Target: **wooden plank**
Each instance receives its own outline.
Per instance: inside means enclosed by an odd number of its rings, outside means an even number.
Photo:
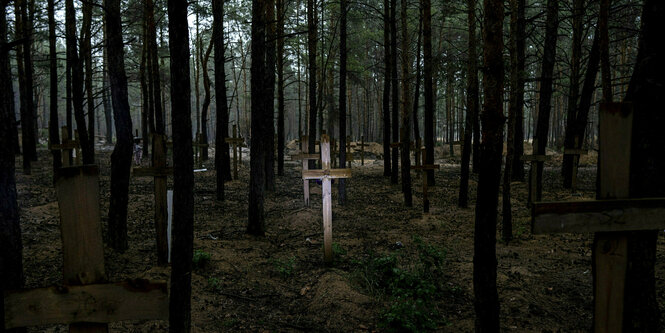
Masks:
[[[594,310],[595,326],[595,332],[614,332],[618,333],[622,332],[624,295],[627,260],[627,237],[622,233],[596,233],[595,250],[596,267],[595,280],[595,306]]]
[[[290,155],[293,161],[294,160],[318,160],[320,159],[320,155],[318,154],[313,154],[302,153],[298,154]]]
[[[346,178],[351,178],[351,169],[329,169],[327,170],[323,169],[309,170],[303,171],[302,179],[306,180],[313,179],[323,179]]]
[[[107,323],[128,320],[144,320],[148,319],[161,320],[168,320],[168,301],[167,284],[163,281],[151,281],[139,279],[111,284],[91,284],[83,286],[63,286],[6,292],[5,297],[5,329],[21,327],[54,324],[68,324],[85,322],[96,323]]]
[[[524,155],[520,157],[522,161],[532,161],[541,162],[548,161],[552,159],[552,155]]]
[[[149,176],[158,177],[164,177],[168,176],[173,175],[173,167],[159,167],[161,168],[153,167],[145,167],[143,168],[134,168],[132,171],[132,175],[135,177],[145,177]]]
[[[566,148],[565,148],[563,153],[565,154],[563,155],[587,155],[588,153],[589,152],[585,149]]]
[[[599,145],[599,151],[600,187],[599,197],[604,199],[611,198],[625,198],[629,196],[630,164],[630,155],[633,117],[631,104],[623,103],[602,103],[599,115],[599,136],[602,140]]]
[[[304,200],[305,206],[309,206],[310,198],[309,184],[309,180],[303,180],[303,186]],[[308,169],[308,164],[309,164],[307,160],[303,159],[302,162],[303,173],[307,171]]]
[[[69,140],[60,144],[55,144],[49,145],[49,149],[52,150],[70,150],[74,149],[79,148],[79,144],[78,141],[75,141]]]
[[[331,185],[331,181],[329,177],[324,177],[322,180],[323,218],[324,244],[324,263],[331,264],[333,260],[332,245],[332,208]],[[322,167],[325,171],[330,170],[330,145],[328,136],[324,134],[321,139],[322,143],[321,147]],[[305,177],[303,173],[303,178]]]

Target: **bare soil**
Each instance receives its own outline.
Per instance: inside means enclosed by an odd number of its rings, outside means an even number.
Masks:
[[[341,207],[337,202],[336,183],[333,192],[333,231],[336,258],[333,267],[323,265],[320,186],[313,184],[310,208],[303,205],[300,168],[296,162],[286,161],[285,175],[277,178],[277,191],[266,196],[266,237],[254,237],[246,235],[249,165],[245,151],[238,179],[227,183],[226,202],[215,202],[215,171],[195,173],[195,249],[211,254],[209,262],[192,273],[192,331],[197,332],[292,332],[361,332],[390,330],[385,318],[395,300],[375,286],[382,281],[367,281],[367,271],[373,257],[400,256],[404,266],[418,262],[417,243],[421,241],[445,252],[444,268],[437,277],[435,297],[429,301],[438,314],[433,330],[445,332],[471,332],[474,327],[473,291],[472,285],[474,208],[477,179],[474,174],[470,183],[470,208],[457,208],[459,173],[459,146],[455,147],[455,156],[447,156],[448,146],[437,148],[441,169],[436,172],[436,186],[429,188],[431,210],[429,214],[422,213],[421,173],[413,172],[414,207],[404,207],[400,185],[393,185],[383,174],[380,144],[373,143],[366,151],[364,167],[358,160],[353,163],[353,177],[348,183],[348,203]],[[516,182],[512,184],[515,241],[497,244],[498,278],[502,330],[521,332],[585,332],[590,330],[592,314],[591,253],[592,234],[535,236],[530,233],[530,212],[526,207],[526,183]],[[31,176],[23,175],[17,159],[17,180],[23,241],[26,287],[33,288],[58,284],[62,280],[58,207],[52,183],[50,155],[42,149]],[[130,187],[128,227],[130,249],[124,254],[105,248],[107,273],[111,282],[136,277],[169,280],[170,268],[156,266],[153,218],[152,182],[150,178],[132,178]],[[578,191],[573,193],[561,187],[559,155],[545,165],[544,200],[568,200],[593,199],[596,170],[594,153],[582,159]],[[105,229],[109,202],[110,148],[97,147],[101,174],[102,225]],[[167,332],[168,323],[156,321],[112,323],[111,330],[118,332]],[[660,308],[665,310],[665,240],[659,236],[656,274]],[[66,326],[32,327],[33,332],[67,332]],[[297,144],[290,142],[289,153],[294,153]],[[204,164],[210,168],[215,164],[210,161]]]

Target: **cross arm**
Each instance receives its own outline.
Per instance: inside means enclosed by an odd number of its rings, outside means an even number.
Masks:
[[[582,233],[616,231],[647,230],[665,229],[665,198],[649,198],[643,199],[602,200],[570,202],[537,202],[532,205],[532,234],[560,233]]]
[[[49,149],[51,150],[55,150],[74,149],[79,148],[79,145],[77,141],[66,141],[60,144],[53,144],[49,145]]]
[[[139,279],[111,284],[95,284],[80,286],[64,286],[5,292],[5,329],[20,327],[55,324],[67,324],[83,322],[98,323],[107,323],[126,320],[152,319],[161,320],[168,320],[169,306],[166,282]]]
[[[331,179],[338,178],[351,178],[351,169],[346,168],[344,169],[330,169],[324,170],[320,169],[312,170],[304,170],[302,176],[302,180],[315,179],[320,179],[327,178]]]
[[[149,167],[145,168],[134,168],[133,171],[133,176],[138,177],[142,177],[153,176],[157,177],[161,176],[164,177],[166,176],[173,175],[173,168],[171,167],[159,168],[152,167]]]
[[[306,154],[303,153],[299,154],[291,155],[292,160],[318,160],[320,159],[320,155],[318,154]]]

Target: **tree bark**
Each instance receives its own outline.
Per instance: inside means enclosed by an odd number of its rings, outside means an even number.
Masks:
[[[193,191],[194,187],[193,164],[190,76],[189,38],[187,14],[187,8],[188,4],[186,0],[168,0],[169,38],[170,53],[171,91],[173,142],[174,177],[173,218],[175,222],[173,229],[172,266],[169,306],[170,332],[189,332],[191,324],[191,288],[193,245],[193,214],[194,204]]]
[[[397,8],[397,4],[396,0],[391,0],[390,19],[391,43],[391,65],[392,81],[391,85],[392,91],[391,95],[392,99],[392,142],[396,144],[399,140],[399,121],[398,117],[399,113],[399,98],[397,66],[397,17],[396,12]],[[391,157],[392,157],[391,176],[391,184],[398,184],[399,161],[399,150],[397,147],[393,147]]]
[[[265,106],[267,109],[265,114],[266,128],[267,132],[265,134],[266,164],[265,185],[268,192],[275,192],[275,148],[274,109],[275,84],[276,50],[276,32],[275,9],[275,0],[264,0],[266,3],[266,22],[267,26],[266,37],[266,68],[265,72],[266,92],[267,93]]]
[[[146,0],[146,42],[148,46],[148,53],[150,68],[147,69],[150,77],[150,82],[152,86],[152,96],[155,125],[155,133],[160,134],[165,134],[165,124],[163,110],[162,106],[160,69],[159,66],[158,57],[157,36],[154,16],[155,14],[155,3],[151,0]]]
[[[610,0],[600,0],[599,18],[598,22],[600,38],[600,56],[603,98],[604,102],[613,102],[613,97],[611,77],[611,71],[609,55],[609,22]]]
[[[284,123],[285,111],[284,81],[284,61],[285,57],[284,52],[284,45],[285,9],[284,0],[276,0],[277,20],[277,25],[276,29],[277,41],[277,48],[276,52],[277,58],[277,100],[278,108],[277,131],[277,144],[278,176],[284,176],[284,161],[285,139],[285,127]]]
[[[410,170],[410,128],[411,130],[410,117],[411,107],[409,99],[411,95],[410,89],[411,79],[411,62],[409,52],[407,21],[407,0],[401,0],[401,51],[402,91],[401,104],[402,110],[401,114],[402,122],[400,131],[401,151],[401,165],[402,189],[404,196],[405,206],[412,207],[412,192]]]
[[[307,0],[307,11],[308,33],[308,59],[309,73],[308,77],[309,83],[309,120],[308,124],[309,134],[308,151],[312,154],[315,150],[315,144],[317,131],[316,126],[317,109],[316,82],[317,73],[316,52],[317,28],[317,20],[315,0]],[[314,168],[314,161],[310,161],[310,168]]]
[[[127,79],[124,66],[124,56],[120,10],[120,0],[105,0],[105,20],[106,24],[105,35],[110,86],[116,132],[116,143],[111,158],[111,169],[110,200],[108,220],[108,242],[110,247],[123,253],[128,247],[127,238],[127,213],[129,182],[132,153],[132,125],[129,108]]]
[[[208,119],[209,107],[211,102],[210,79],[208,72],[208,63],[210,54],[212,50],[213,45],[213,41],[211,40],[205,52],[205,54],[201,55],[202,59],[200,59],[202,71],[204,91],[204,97],[202,106],[201,119],[202,123],[201,132],[201,139],[202,143],[208,144],[208,130],[207,125]],[[203,148],[201,154],[201,160],[206,161],[209,159],[208,152],[208,148]]]
[[[54,0],[48,0],[47,4],[49,31],[49,70],[50,98],[49,129],[49,144],[60,144],[59,130],[58,107],[58,81],[57,64],[56,41],[56,34],[55,9]],[[54,182],[56,172],[62,165],[62,155],[60,150],[51,150],[53,161],[53,168]]]
[[[33,100],[33,91],[31,51],[31,27],[28,22],[27,7],[27,0],[17,0],[14,2],[15,14],[15,36],[16,40],[23,40],[22,44],[16,45],[17,67],[20,101],[21,136],[23,159],[23,172],[28,175],[31,174],[31,161],[36,160],[36,147],[34,127],[35,118],[33,112],[34,107]]]
[[[475,141],[472,146],[472,136],[477,130],[474,122],[478,119],[479,107],[479,92],[476,37],[476,0],[468,0],[468,36],[469,34],[468,47],[469,51],[467,82],[467,113],[465,119],[465,130],[464,143],[462,149],[461,172],[458,207],[468,207],[468,197],[469,177],[470,171],[469,164],[471,157],[472,148],[474,157],[473,166],[476,170],[476,157],[478,154],[475,149]]]
[[[421,68],[420,64],[421,62],[421,46],[423,31],[423,11],[422,6],[419,6],[419,20],[417,40],[416,47],[416,67],[415,88],[412,112],[413,130],[413,138],[416,143],[420,142],[420,130],[418,120],[419,120],[418,113],[420,94]],[[420,149],[421,148],[416,146],[414,151],[416,162],[420,157]]]
[[[391,65],[391,57],[390,36],[391,32],[390,27],[390,0],[384,0],[384,13],[383,15],[384,31],[383,35],[384,39],[384,79],[382,100],[383,114],[383,142],[384,164],[384,177],[391,176],[391,152],[390,147],[391,139],[390,135],[391,131],[390,108]],[[340,120],[340,129],[342,124]]]
[[[227,101],[225,76],[225,54],[223,21],[224,9],[224,0],[213,0],[213,35],[215,76],[216,114],[215,148],[216,189],[216,194],[217,200],[223,201],[225,199],[224,188],[224,181],[230,179],[230,170],[229,145],[225,142],[225,138],[228,137],[228,124],[229,114]]]
[[[483,126],[483,133],[479,170],[478,193],[475,218],[474,247],[474,267],[473,280],[475,297],[474,302],[476,314],[475,328],[476,332],[499,332],[499,303],[496,285],[497,269],[496,248],[496,221],[503,146],[503,126],[504,122],[503,107],[503,84],[504,72],[502,55],[503,47],[503,22],[504,14],[503,1],[484,0],[484,7],[485,12],[483,29],[484,51],[484,63],[485,73],[483,83],[485,94],[482,118]]]
[[[92,29],[92,19],[93,3],[90,1],[82,1],[82,17],[80,57],[83,61],[85,68],[85,78],[84,82],[85,86],[88,117],[87,118],[87,127],[89,139],[93,154],[94,154],[95,126],[95,107],[93,89],[92,53],[91,37]]]
[[[432,51],[431,0],[421,0],[421,5],[423,8],[423,53],[424,69],[423,74],[424,96],[425,107],[424,112],[424,131],[425,159],[424,164],[434,164],[434,118],[435,102],[433,88],[433,66]],[[427,170],[427,181],[429,186],[434,186],[435,182],[434,174],[434,170]]]
[[[522,159],[524,152],[524,102],[525,66],[525,45],[526,37],[525,0],[517,0],[515,3],[511,0],[511,33],[510,38],[511,48],[511,88],[510,103],[514,117],[514,151],[510,178],[514,181],[522,181],[525,179],[524,166]],[[512,78],[513,72],[515,70],[515,78]]]
[[[347,107],[346,102],[347,82],[347,0],[340,0],[340,55],[339,100],[339,142],[340,146],[339,153],[339,167],[342,168],[346,166],[346,123]],[[338,201],[340,205],[344,205],[346,202],[346,183],[344,178],[339,179],[339,189],[338,187],[339,197]]]
[[[638,45],[638,51],[634,70],[624,101],[633,103],[633,136],[631,148],[630,183],[630,197],[661,197],[665,195],[665,157],[660,153],[665,145],[665,117],[660,107],[665,103],[665,66],[662,61],[665,56],[662,46],[662,33],[665,29],[665,6],[662,1],[648,0],[643,4],[642,25]],[[630,232],[628,243],[628,267],[626,277],[623,332],[658,332],[663,330],[658,302],[656,296],[655,272],[657,231]]]

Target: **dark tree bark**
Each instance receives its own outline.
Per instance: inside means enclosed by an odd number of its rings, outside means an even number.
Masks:
[[[419,20],[417,40],[416,47],[416,73],[414,87],[415,85],[413,97],[414,96],[412,112],[413,130],[413,137],[415,142],[418,143],[420,138],[420,130],[418,120],[419,120],[418,113],[420,94],[421,68],[420,64],[421,62],[421,48],[423,29],[422,27],[423,23],[423,11],[422,6],[419,6]],[[414,154],[419,154],[420,152],[420,147],[415,146]],[[417,160],[421,157],[420,156],[415,156],[416,160]]]
[[[169,304],[170,320],[170,332],[189,332],[191,323],[191,289],[193,242],[193,213],[194,205],[193,190],[194,186],[191,109],[189,41],[189,33],[187,15],[187,8],[188,4],[186,0],[168,0],[169,38],[170,53],[171,91],[173,142],[174,178],[173,219],[175,223],[173,229],[172,267]]]
[[[205,54],[201,55],[200,61],[201,65],[203,80],[204,92],[204,96],[201,113],[201,120],[202,124],[201,129],[201,139],[202,143],[208,143],[208,129],[207,125],[208,119],[209,107],[211,103],[210,77],[208,73],[208,63],[210,54],[212,50],[213,45],[213,41],[211,40],[206,50]],[[201,151],[201,159],[206,162],[209,158],[208,153],[208,149],[206,148]]]
[[[469,177],[470,171],[469,164],[471,156],[471,150],[474,149],[474,157],[473,166],[475,171],[477,165],[476,156],[479,155],[475,150],[475,141],[472,148],[472,133],[476,132],[475,120],[478,118],[479,108],[479,92],[476,38],[476,18],[475,13],[476,0],[468,0],[468,31],[469,36],[468,45],[469,52],[467,82],[467,113],[465,119],[465,133],[462,153],[460,187],[458,205],[460,207],[468,207],[468,197]]]
[[[83,107],[83,68],[77,51],[76,22],[76,15],[73,0],[65,0],[66,15],[66,31],[67,61],[71,67],[71,76],[72,102],[74,110],[74,117],[76,121],[81,149],[82,155],[82,160],[83,164],[94,164],[94,147],[89,137]]]
[[[11,84],[9,50],[7,46],[7,20],[6,20],[8,0],[0,0],[0,294],[5,290],[17,289],[22,287],[23,283],[22,250],[22,244],[15,178],[15,143],[17,139],[12,128],[15,124],[12,104],[14,100]],[[4,315],[4,302],[0,300],[0,331],[4,331],[5,320]]]
[[[155,14],[155,3],[151,0],[146,0],[145,6],[146,10],[145,16],[146,22],[146,42],[148,49],[147,55],[149,58],[150,65],[147,71],[150,77],[149,83],[150,82],[152,93],[152,99],[154,115],[155,133],[160,134],[165,134],[165,124],[163,111],[162,107],[160,70],[159,66],[156,28],[154,16]],[[204,151],[206,158],[207,160],[207,151]]]
[[[534,155],[545,155],[549,134],[549,128],[551,108],[551,99],[553,92],[553,74],[557,39],[558,17],[558,1],[552,0],[547,0],[547,13],[545,39],[541,71],[538,116],[534,138],[538,144],[534,144],[533,151]],[[542,177],[544,162],[534,162],[531,167],[537,167],[537,175],[536,179],[537,185],[536,193],[531,193],[531,187],[529,187],[529,202],[540,201],[542,193]]]
[[[433,88],[433,81],[432,36],[432,32],[431,21],[432,17],[431,10],[431,0],[421,0],[421,5],[423,9],[423,52],[424,70],[423,74],[424,96],[425,107],[424,112],[424,131],[425,159],[424,164],[434,164],[434,118],[435,102]],[[427,181],[430,186],[433,186],[435,182],[433,170],[427,170]]]
[[[484,65],[485,71],[483,83],[485,95],[482,118],[483,132],[479,170],[478,193],[475,215],[474,248],[474,303],[476,314],[475,328],[476,332],[499,332],[499,303],[496,285],[497,269],[496,248],[496,221],[503,146],[503,126],[504,122],[503,107],[503,86],[504,72],[502,55],[503,47],[503,22],[504,14],[503,1],[484,0],[484,23],[483,28],[484,52]]]
[[[144,21],[143,45],[141,53],[141,58],[139,68],[139,77],[142,103],[141,112],[141,124],[142,150],[147,153],[141,157],[144,158],[148,156],[149,142],[149,124],[152,124],[152,119],[151,115],[153,114],[151,98],[152,96],[149,87],[147,71],[149,61],[148,58],[148,47],[144,40],[146,39],[145,22]]]
[[[15,35],[17,40],[23,40],[23,42],[16,46],[17,66],[20,101],[21,136],[23,159],[23,169],[25,174],[31,174],[31,161],[36,160],[35,124],[33,94],[33,85],[31,51],[31,26],[28,21],[27,8],[27,0],[17,0],[14,2],[15,14]]]
[[[267,141],[265,137],[268,131],[266,118],[273,115],[267,113],[267,100],[266,95],[269,88],[265,82],[266,74],[266,32],[267,28],[266,15],[266,1],[258,0],[252,0],[251,71],[251,95],[253,96],[251,106],[251,129],[250,184],[248,222],[247,233],[254,235],[261,236],[265,234],[264,198],[265,192],[266,153],[269,151],[265,145]],[[310,124],[310,130],[315,129],[315,124]],[[314,145],[310,137],[310,148]]]
[[[106,131],[105,135],[106,139],[106,145],[113,145],[113,110],[111,105],[111,101],[106,90],[110,87],[110,83],[108,75],[108,58],[106,48],[104,48],[103,53],[103,77],[102,98],[104,110],[105,118],[105,125]],[[104,22],[104,26],[106,25]]]
[[[514,115],[514,152],[512,161],[510,178],[514,181],[521,181],[525,180],[524,163],[521,158],[524,153],[524,95],[525,73],[525,49],[526,31],[525,8],[525,0],[511,0],[510,46],[511,54],[511,81],[510,110]]]
[[[82,1],[82,14],[83,12],[80,44],[80,59],[82,59],[85,67],[85,80],[84,80],[86,95],[87,110],[88,114],[87,123],[88,134],[91,146],[93,147],[92,151],[94,155],[95,125],[95,107],[93,89],[92,53],[91,39],[92,25],[93,3],[90,1]]]
[[[392,67],[391,60],[390,33],[390,4],[389,0],[384,0],[384,13],[383,17],[384,27],[384,79],[382,100],[383,114],[383,142],[384,164],[384,176],[386,177],[391,176],[391,152],[390,147],[391,139],[390,135],[391,131],[390,108],[391,65]]]
[[[600,38],[600,57],[603,98],[604,102],[613,102],[613,97],[611,77],[611,71],[609,55],[609,22],[610,0],[600,0],[599,18],[598,22]]]
[[[49,31],[49,70],[50,98],[49,129],[49,144],[60,144],[59,130],[58,107],[58,81],[57,64],[56,41],[56,29],[54,0],[48,0],[47,4]],[[59,150],[52,150],[54,182],[56,171],[62,166],[61,151]]]
[[[392,80],[391,84],[392,110],[392,142],[395,143],[399,141],[399,121],[398,116],[399,112],[399,99],[397,65],[397,23],[396,25],[397,16],[396,12],[397,4],[396,0],[391,0],[390,18],[391,44],[391,72]],[[398,184],[399,160],[399,149],[396,147],[392,148],[391,184]]]
[[[308,77],[309,83],[309,123],[308,121],[309,134],[308,151],[311,153],[315,152],[316,130],[317,103],[316,88],[317,66],[316,61],[317,20],[315,0],[307,0],[307,11],[308,33],[308,59],[309,73]],[[314,161],[310,161],[310,168],[314,168]]]
[[[128,99],[128,88],[124,65],[124,56],[120,10],[120,0],[105,0],[105,20],[106,24],[105,33],[109,77],[116,133],[116,143],[111,158],[111,169],[110,200],[108,220],[108,240],[109,246],[118,251],[123,252],[128,248],[127,237],[127,213],[129,182],[132,153],[132,124]]]
[[[636,63],[626,96],[625,101],[633,104],[634,111],[633,120],[633,135],[631,148],[630,197],[663,197],[665,193],[665,157],[661,154],[665,141],[665,116],[661,107],[665,101],[665,65],[662,60],[665,56],[662,46],[662,33],[665,29],[665,5],[662,1],[646,0],[643,7],[642,20]],[[657,231],[630,232],[628,243],[628,265],[626,279],[623,327],[623,332],[656,332],[663,331],[659,307],[656,296],[655,272]]]
[[[598,29],[596,29],[590,53],[582,91],[580,96],[580,100],[573,134],[577,139],[578,144],[573,148],[581,148],[584,139],[587,126],[588,116],[590,110],[594,92],[596,89],[596,79],[599,68],[600,50],[600,45]],[[576,142],[574,138],[572,142]]]
[[[578,111],[577,110],[579,95],[579,85],[581,58],[582,36],[584,9],[584,0],[573,0],[573,15],[572,22],[573,32],[572,37],[571,68],[567,113],[564,143],[564,148],[573,148],[576,146],[575,141],[575,129]],[[563,155],[562,170],[563,188],[572,188],[572,178],[573,170],[577,165],[573,166],[573,155]]]
[[[409,99],[411,95],[410,89],[411,79],[411,62],[409,54],[407,19],[407,0],[401,0],[401,50],[402,92],[402,104],[400,136],[401,146],[401,165],[402,189],[404,196],[405,206],[412,207],[412,194],[410,170],[411,163],[410,158],[410,128],[411,130],[410,117],[411,107]]]
[[[228,124],[229,114],[227,101],[225,75],[225,54],[223,20],[224,12],[224,0],[213,0],[213,33],[215,80],[216,110],[217,114],[216,118],[215,147],[219,147],[215,150],[216,190],[216,199],[222,201],[225,199],[224,188],[224,181],[231,178],[230,171],[229,145],[225,142],[225,138],[228,137]]]
[[[284,52],[284,45],[285,9],[284,0],[276,0],[277,14],[277,29],[276,33],[277,37],[277,91],[278,116],[277,123],[277,136],[278,140],[277,144],[278,176],[284,176],[284,160],[285,138],[285,129],[284,125],[285,109],[284,82],[284,61],[285,57]]]
[[[347,108],[346,104],[347,78],[347,0],[340,0],[340,55],[339,100],[339,142],[340,146],[339,153],[339,166],[343,168],[346,164],[346,122]],[[339,186],[338,190],[339,194],[339,204],[343,206],[346,202],[346,184],[345,179],[339,179]]]
[[[275,9],[275,0],[264,0],[266,2],[266,22],[267,26],[266,43],[266,66],[265,75],[267,96],[266,97],[266,121],[269,121],[269,126],[266,125],[265,148],[267,150],[265,155],[266,161],[265,165],[266,169],[265,180],[266,191],[275,192],[275,148],[274,109],[275,84],[276,50],[276,32]]]

